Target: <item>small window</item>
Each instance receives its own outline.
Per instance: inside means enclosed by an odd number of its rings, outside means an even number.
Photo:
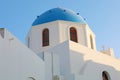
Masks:
[[[49,44],[49,30],[48,29],[44,29],[42,33],[42,46],[48,46]]]
[[[90,37],[90,39],[91,49],[94,49],[93,43],[93,39],[91,34]]]
[[[71,27],[70,30],[70,40],[76,42],[78,42],[77,37],[77,32],[75,28]]]
[[[108,72],[104,71],[102,73],[102,80],[110,80],[110,76],[109,76]]]

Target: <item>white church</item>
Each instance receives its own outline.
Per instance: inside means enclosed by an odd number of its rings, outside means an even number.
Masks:
[[[95,35],[92,31],[89,26],[83,18],[77,13],[71,10],[64,8],[54,8],[45,12],[39,16],[38,15],[35,21],[34,21],[30,30],[26,38],[27,46],[22,43],[14,36],[7,30],[3,28],[0,28],[0,80],[120,80],[120,60],[115,58],[114,56],[114,52],[112,48],[110,48],[106,50],[97,51],[96,46]]]

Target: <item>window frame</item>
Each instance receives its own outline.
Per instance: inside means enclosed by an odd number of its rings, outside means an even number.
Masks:
[[[44,30],[43,28],[42,35],[42,45],[43,47],[48,46],[49,46],[49,30],[50,29],[46,28]]]
[[[70,33],[70,40],[75,42],[78,43],[78,37],[77,39],[78,35],[77,37],[77,32],[76,28],[72,27],[71,26],[69,31]]]

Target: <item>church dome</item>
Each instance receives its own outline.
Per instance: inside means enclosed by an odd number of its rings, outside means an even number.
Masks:
[[[32,26],[33,26],[45,23],[58,20],[62,20],[67,21],[76,22],[84,24],[86,24],[85,20],[78,14],[80,13],[76,13],[73,11],[68,9],[62,8],[55,8],[51,9],[45,12],[39,16],[37,18],[33,23]]]

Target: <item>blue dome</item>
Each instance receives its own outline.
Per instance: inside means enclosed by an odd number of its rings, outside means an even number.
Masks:
[[[60,20],[69,21],[76,22],[84,24],[86,24],[86,23],[82,17],[78,14],[77,14],[71,10],[62,8],[54,8],[52,9],[51,9],[47,11],[39,16],[37,18],[33,23],[32,26],[38,25],[41,24],[53,21]]]

